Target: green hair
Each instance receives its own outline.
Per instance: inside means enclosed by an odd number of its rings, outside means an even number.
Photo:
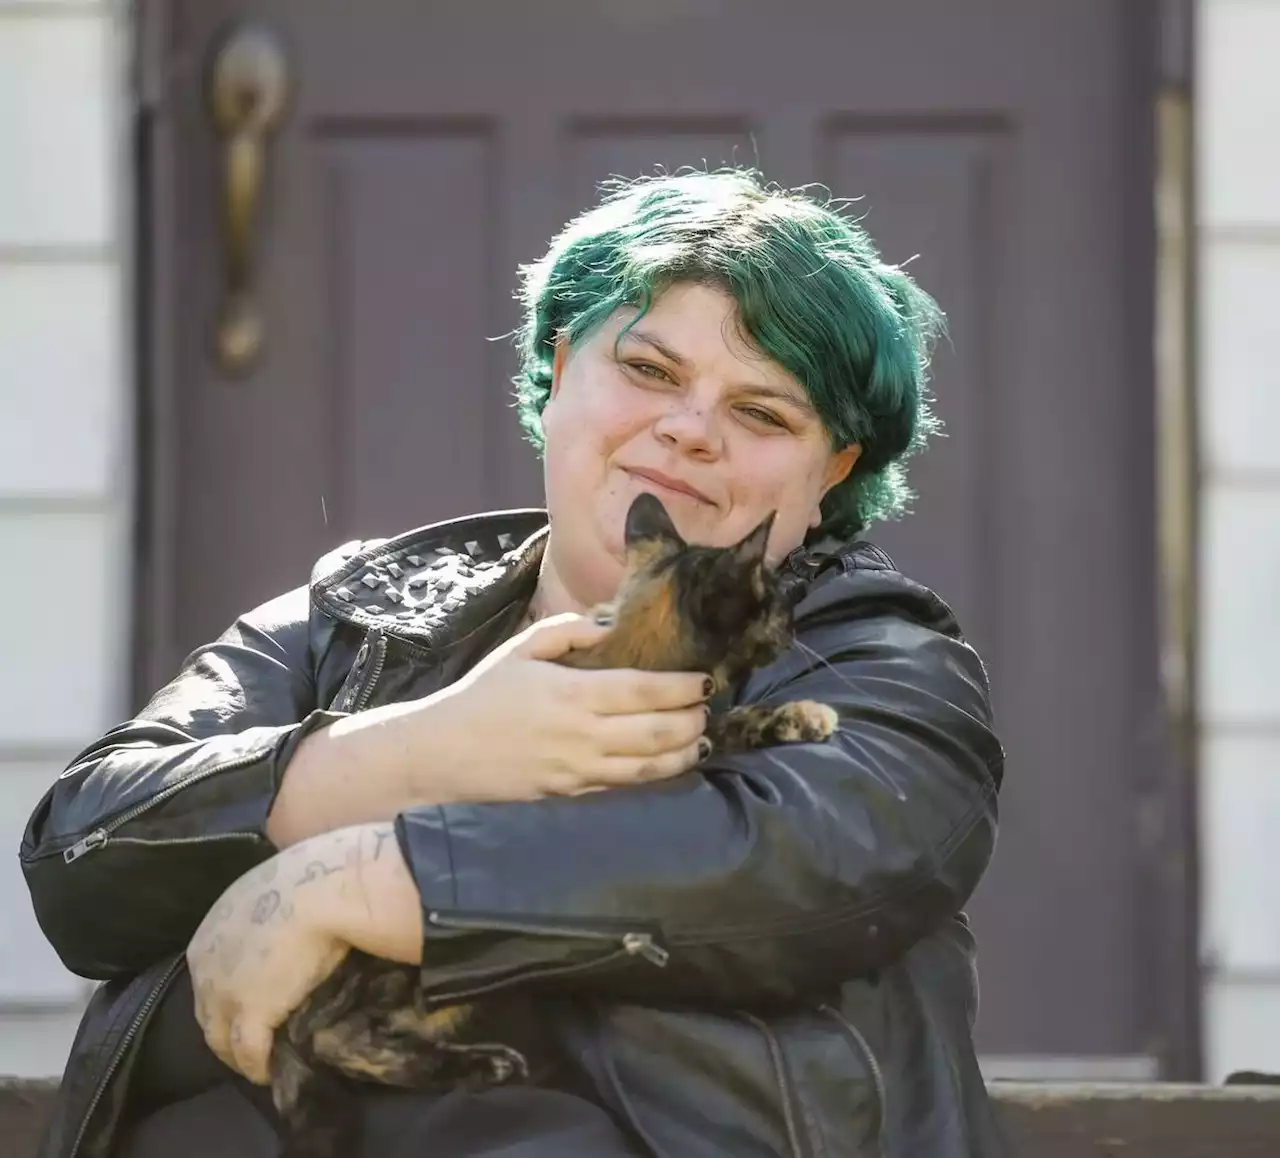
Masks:
[[[934,301],[900,268],[884,263],[866,232],[827,201],[766,185],[756,170],[734,168],[606,182],[601,203],[576,217],[561,231],[542,260],[520,268],[523,323],[518,333],[520,369],[515,379],[518,418],[535,448],[544,449],[540,417],[550,395],[556,339],[561,335],[575,345],[623,305],[647,310],[664,288],[683,282],[719,287],[735,298],[744,335],[804,387],[837,449],[858,442],[862,452],[849,477],[826,494],[817,535],[848,537],[874,521],[901,516],[911,498],[903,459],[920,449],[940,425],[929,406],[926,386],[929,357],[944,320]]]

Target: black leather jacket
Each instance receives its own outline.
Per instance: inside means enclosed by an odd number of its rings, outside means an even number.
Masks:
[[[973,939],[961,910],[992,855],[1003,753],[993,732],[985,670],[936,595],[900,575],[878,549],[860,542],[831,552],[795,552],[782,569],[797,602],[798,637],[823,660],[796,648],[735,692],[740,701],[809,697],[837,706],[843,721],[836,742],[712,758],[700,771],[665,784],[536,802],[423,807],[401,815],[396,830],[428,914],[423,980],[432,994],[524,993],[556,1010],[551,1031],[578,1070],[574,1079],[661,1158],[968,1157],[1002,1152],[970,1036],[977,1002]],[[545,533],[545,512],[516,511],[451,521],[388,540],[348,544],[318,562],[311,583],[259,607],[194,655],[143,712],[79,754],[37,807],[23,837],[21,861],[42,929],[71,971],[103,981],[81,1023],[43,1150],[44,1158],[105,1157],[119,1126],[139,1041],[161,996],[185,967],[183,949],[214,900],[232,880],[273,852],[263,828],[283,771],[301,737],[346,712],[430,693],[450,682],[514,629],[532,590]]]

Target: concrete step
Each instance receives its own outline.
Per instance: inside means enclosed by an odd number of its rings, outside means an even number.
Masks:
[[[997,1081],[990,1088],[1009,1137],[1013,1158],[1277,1158],[1280,1154],[1280,1085],[1084,1084],[1012,1082]],[[32,1158],[56,1085],[53,1081],[27,1081],[0,1077],[0,1158]]]

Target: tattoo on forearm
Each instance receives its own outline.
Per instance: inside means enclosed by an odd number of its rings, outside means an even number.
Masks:
[[[356,880],[367,916],[372,917],[372,913],[363,877],[363,869],[364,859],[363,853],[364,833],[358,834],[355,858]],[[377,857],[377,846],[375,845],[374,857]]]
[[[262,925],[268,922],[280,907],[281,896],[278,890],[273,889],[261,895],[254,904],[251,913],[251,920],[254,924]]]
[[[297,881],[298,885],[308,884],[322,877],[326,877],[334,873],[341,872],[344,866],[340,865],[334,866],[325,865],[322,861],[309,861],[303,876]]]
[[[374,833],[376,841],[372,859],[376,860],[380,857],[382,850],[384,841],[395,834],[393,828],[388,826],[384,828],[380,828]]]

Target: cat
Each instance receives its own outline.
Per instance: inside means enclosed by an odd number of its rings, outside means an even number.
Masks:
[[[530,1078],[525,1054],[511,1043],[519,1035],[493,1000],[427,1009],[418,990],[419,968],[383,961],[354,950],[275,1033],[271,1062],[271,1092],[283,1129],[282,1158],[344,1158],[357,1149],[361,1110],[349,1080],[356,1079],[393,1087],[432,1090],[490,1085]],[[592,613],[610,631],[597,645],[567,653],[557,662],[580,669],[628,668],[709,672],[716,692],[732,689],[753,670],[772,662],[793,643],[792,607],[764,554],[775,515],[771,514],[739,542],[723,549],[689,544],[682,538],[658,497],[643,492],[630,505],[625,524],[626,567],[617,598]],[[716,752],[734,752],[791,742],[823,742],[834,733],[839,718],[831,707],[808,700],[774,705],[744,705],[709,714],[705,734]]]

